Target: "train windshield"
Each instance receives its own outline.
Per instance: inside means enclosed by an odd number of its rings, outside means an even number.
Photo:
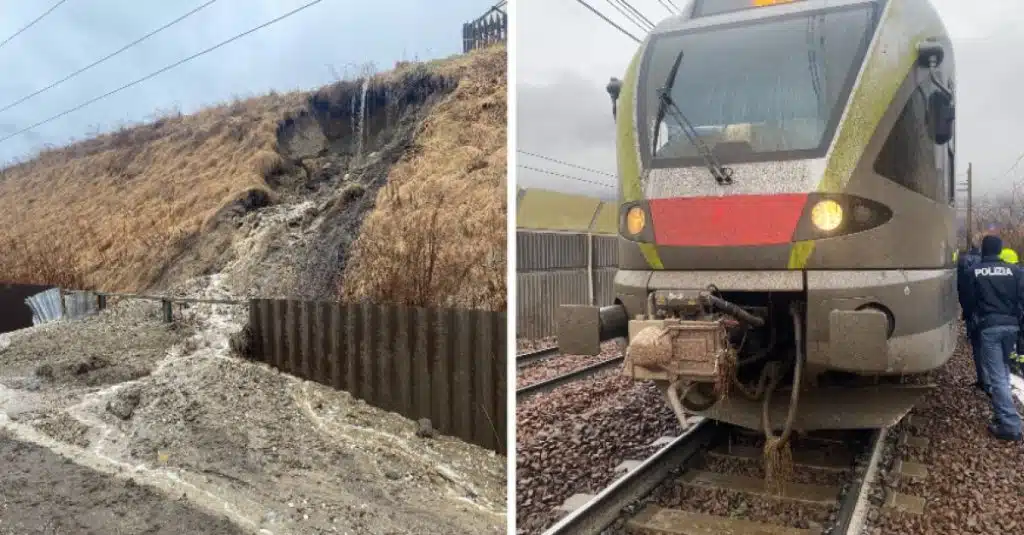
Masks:
[[[650,156],[653,147],[653,167],[666,167],[701,164],[702,159],[697,147],[685,135],[676,114],[659,114],[659,90],[670,86],[670,97],[700,137],[722,163],[813,157],[814,153],[825,154],[875,29],[874,5],[849,7],[668,34],[652,39],[641,80],[640,123],[648,126],[641,131],[641,145]],[[674,80],[669,80],[670,69],[681,51],[683,56]]]

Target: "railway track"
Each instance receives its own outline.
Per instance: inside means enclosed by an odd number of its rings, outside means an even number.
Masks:
[[[516,394],[517,402],[534,395],[548,392],[562,385],[581,380],[600,372],[622,363],[625,358],[622,356],[617,356],[595,363],[591,365],[532,384],[517,389]]]
[[[563,508],[572,510],[542,535],[595,535],[601,533],[696,535],[727,533],[734,535],[808,535],[825,533],[842,535],[859,533],[868,512],[867,494],[881,459],[886,430],[826,435],[800,439],[793,449],[794,472],[781,496],[766,492],[763,478],[752,475],[751,468],[761,463],[760,450],[750,443],[750,438],[738,435],[729,427],[696,417],[694,424],[681,435],[672,439],[644,461],[623,463],[628,471],[595,495],[576,495]],[[730,494],[729,506],[762,500],[787,507],[789,518],[817,518],[801,528],[744,516],[773,517],[752,505],[750,515],[734,509],[727,514],[711,511],[711,504]],[[809,472],[818,472],[819,483],[809,482]],[[683,495],[682,504],[665,504]],[[571,502],[581,503],[577,508],[568,507]],[[867,459],[856,467],[857,458]]]
[[[516,363],[517,367],[522,367],[558,354],[559,350],[558,346],[554,346],[538,350],[517,354],[516,359]]]

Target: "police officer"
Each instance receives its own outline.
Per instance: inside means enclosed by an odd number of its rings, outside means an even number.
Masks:
[[[962,311],[962,316],[965,323],[967,338],[970,343],[976,372],[976,378],[975,387],[987,393],[989,389],[984,377],[980,359],[980,349],[978,343],[977,331],[973,316],[973,301],[970,297],[970,269],[981,260],[981,255],[976,246],[972,246],[965,255],[959,255],[957,262],[957,286],[958,298]]]
[[[970,269],[969,299],[978,334],[983,375],[988,384],[994,416],[988,427],[989,433],[1000,440],[1021,441],[1021,420],[1016,408],[1011,390],[1008,365],[1008,358],[1020,329],[1021,306],[1024,301],[1024,273],[1015,265],[1008,264],[999,258],[1002,247],[1002,239],[992,235],[983,237],[981,249],[982,260]]]

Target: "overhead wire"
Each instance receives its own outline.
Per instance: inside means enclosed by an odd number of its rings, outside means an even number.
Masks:
[[[173,26],[218,1],[219,0],[210,0],[188,12],[139,38],[132,42],[94,62],[73,72],[65,77],[25,96],[0,108],[0,112],[6,111],[81,74],[141,43],[147,39]]]
[[[42,14],[21,28],[1,42],[0,43],[0,49],[16,37],[30,28],[47,16],[61,5],[68,0],[59,0]]]
[[[642,20],[638,19],[622,6],[621,3],[614,0],[605,0],[609,5],[620,13],[621,15],[643,31],[647,32],[650,28],[645,25]]]
[[[584,0],[576,0],[578,2],[600,18],[605,22],[612,26],[631,39],[638,43],[643,41],[610,19],[605,15]]]
[[[558,159],[522,150],[517,150],[519,153],[551,162],[586,171],[596,174],[618,179],[617,175],[609,172],[594,169],[563,161]]]
[[[615,189],[614,185],[606,183],[594,181],[545,169],[525,165],[521,164],[517,164],[518,167],[528,170],[569,179],[602,187],[610,189]]]
[[[313,0],[286,13],[227,39],[219,43],[166,66],[142,77],[64,111],[0,139],[1,143],[19,135],[86,107],[96,102],[113,95],[206,54],[248,35],[290,17],[323,1],[324,0]]]
[[[617,0],[619,4],[623,5],[623,6],[646,24],[649,28],[654,29],[652,28],[656,25],[641,12],[632,5],[629,0]]]
[[[1001,180],[1010,174],[1020,163],[1024,158],[1024,152],[1022,152],[1015,161],[997,180]]]
[[[659,4],[667,10],[670,14],[675,15],[679,14],[680,12],[679,8],[673,4],[672,4],[671,0],[658,0]],[[672,8],[675,7],[675,9]]]

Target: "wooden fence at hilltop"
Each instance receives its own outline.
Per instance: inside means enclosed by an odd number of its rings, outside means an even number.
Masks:
[[[382,305],[344,305],[339,303],[260,299],[250,302],[251,356],[287,373],[346,391],[370,404],[414,419],[429,418],[438,431],[505,454],[506,422],[506,313],[447,309],[429,309]]]
[[[485,14],[470,22],[463,24],[463,52],[467,53],[475,49],[484,47],[495,43],[507,41],[507,15],[503,9],[507,2],[500,2],[488,10]]]

